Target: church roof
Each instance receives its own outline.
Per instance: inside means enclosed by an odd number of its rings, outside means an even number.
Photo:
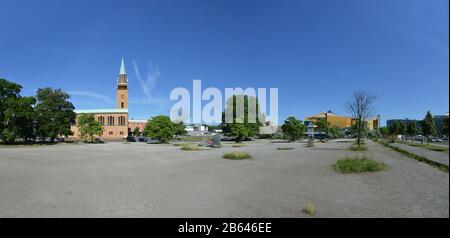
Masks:
[[[125,67],[124,60],[122,57],[121,64],[120,73],[118,74],[122,75],[126,75]]]

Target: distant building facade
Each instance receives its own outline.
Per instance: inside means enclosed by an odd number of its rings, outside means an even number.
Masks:
[[[304,118],[304,124],[306,125],[307,129],[306,135],[311,136],[316,136],[320,134],[315,128],[315,122],[322,119],[326,120],[330,126],[341,128],[348,128],[356,123],[356,119],[351,117],[344,116],[340,116],[335,114],[331,111],[323,112],[318,114]],[[378,115],[371,118],[366,119],[368,130],[375,130],[379,129],[380,125],[380,116]]]
[[[99,137],[105,140],[119,140],[125,138],[132,133],[133,129],[138,127],[142,133],[147,122],[146,120],[129,120],[128,105],[128,81],[125,69],[124,61],[122,58],[120,70],[117,82],[116,95],[116,109],[103,109],[81,110],[75,110],[76,114],[79,115],[84,113],[89,114],[93,114],[96,120],[100,122],[104,129],[103,134]],[[79,140],[79,132],[77,122],[71,126],[71,129],[74,134],[67,139],[71,140]]]
[[[444,128],[445,120],[448,120],[449,116],[449,113],[442,115],[436,115],[433,117],[437,132],[440,134],[443,134]],[[396,123],[408,123],[412,121],[415,121],[412,119],[390,119],[386,121],[386,125],[388,128],[392,126]],[[416,121],[416,128],[419,130],[423,129],[422,128],[421,120],[414,120]]]

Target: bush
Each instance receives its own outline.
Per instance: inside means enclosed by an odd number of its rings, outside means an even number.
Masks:
[[[311,203],[307,203],[303,210],[302,211],[307,214],[313,216],[316,214],[316,209],[315,205]]]
[[[192,151],[198,151],[202,149],[195,145],[183,145],[181,148],[181,150]]]
[[[235,160],[240,160],[249,159],[252,157],[246,152],[230,152],[232,153],[227,153],[223,155],[223,158]]]
[[[384,170],[385,166],[383,162],[378,162],[370,159],[366,159],[368,158],[364,156],[362,157],[358,157],[350,158],[346,157],[345,159],[338,160],[333,166],[334,169],[339,172],[344,173],[355,173],[374,172]]]

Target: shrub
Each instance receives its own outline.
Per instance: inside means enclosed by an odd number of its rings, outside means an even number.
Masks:
[[[183,145],[181,148],[181,150],[192,151],[198,151],[202,149],[195,145]]]
[[[302,211],[307,214],[313,216],[316,214],[316,209],[315,205],[311,203],[307,203],[303,210]]]
[[[251,157],[247,152],[243,152],[237,151],[235,152],[227,153],[223,155],[223,158],[235,160],[239,160],[250,159]]]
[[[368,158],[364,156],[362,157],[358,157],[350,158],[346,157],[345,159],[338,160],[333,166],[334,169],[339,172],[344,173],[353,173],[374,172],[384,170],[385,166],[383,162],[378,162],[370,159],[366,159]]]

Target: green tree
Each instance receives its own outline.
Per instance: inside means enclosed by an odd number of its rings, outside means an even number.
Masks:
[[[222,126],[224,134],[230,136],[234,136],[232,131],[233,127],[235,132],[239,131],[244,133],[237,133],[246,137],[252,137],[259,134],[259,129],[263,124],[265,117],[259,110],[258,98],[245,95],[233,95],[233,97],[230,97],[227,101],[225,109],[222,115]],[[241,126],[236,127],[235,124],[240,124],[246,128],[244,131]],[[231,121],[226,121],[226,119],[231,119]],[[243,139],[239,137],[235,140]]]
[[[94,114],[86,114],[84,113],[77,116],[77,126],[79,130],[79,135],[83,140],[88,139],[92,143],[95,139],[95,135],[101,136],[104,130],[100,122],[95,120]]]
[[[321,134],[324,133],[325,133],[327,137],[328,136],[328,132],[329,132],[330,125],[327,121],[326,119],[322,118],[320,119],[318,119],[315,123],[317,131]]]
[[[35,97],[21,97],[19,94],[22,87],[18,84],[8,81],[4,79],[0,79],[0,138],[7,143],[13,143],[17,137],[23,138],[23,139],[28,141],[33,139],[34,135],[34,120],[35,118],[33,105],[35,104]]]
[[[394,142],[397,138],[397,134],[398,136],[400,132],[399,131],[400,126],[398,121],[395,121],[394,123],[390,125],[389,130],[390,134],[393,138]]]
[[[187,133],[186,129],[185,131],[185,126],[183,122],[184,121],[182,121],[174,123],[175,133],[175,135],[180,136],[186,135]]]
[[[283,126],[282,124],[281,128],[283,132],[291,141],[295,141],[301,138],[306,129],[305,125],[303,124],[301,120],[296,119],[294,116],[290,116],[285,120]]]
[[[389,128],[385,127],[381,127],[380,130],[380,132],[383,137],[387,137],[390,133],[390,132]]]
[[[443,128],[443,135],[447,136],[448,138],[449,132],[449,119],[448,117],[444,119]]]
[[[43,139],[48,138],[53,142],[58,136],[62,135],[66,136],[71,135],[70,125],[74,123],[76,115],[74,111],[74,105],[68,100],[70,96],[59,89],[54,90],[51,88],[45,88],[43,89],[38,89],[36,99],[37,97],[37,103],[35,108],[37,119],[37,132]]]
[[[166,116],[160,115],[161,116],[156,116],[151,118],[148,122],[144,130],[144,134],[148,137],[155,139],[157,139],[162,143],[166,143],[171,139],[172,139],[175,134],[176,130],[174,124],[170,119],[170,118]]]
[[[401,136],[401,140],[403,141],[404,140],[404,136],[407,132],[407,127],[406,123],[402,121],[403,122],[399,122],[398,127],[398,131]]]
[[[437,132],[434,120],[432,115],[430,111],[428,111],[425,117],[421,122],[422,127],[422,131],[423,135],[427,137],[427,144],[429,144],[430,140],[430,136],[434,136],[438,133]]]
[[[135,127],[133,131],[133,135],[136,136],[140,136],[140,131],[139,127]]]
[[[416,135],[417,135],[417,132],[416,121],[414,120],[410,121],[408,121],[407,126],[407,135],[411,138],[411,142]]]
[[[250,135],[250,129],[243,124],[234,123],[236,124],[230,124],[229,127],[229,131],[227,134],[230,136],[235,137],[235,141],[237,142],[241,142],[242,140]]]

